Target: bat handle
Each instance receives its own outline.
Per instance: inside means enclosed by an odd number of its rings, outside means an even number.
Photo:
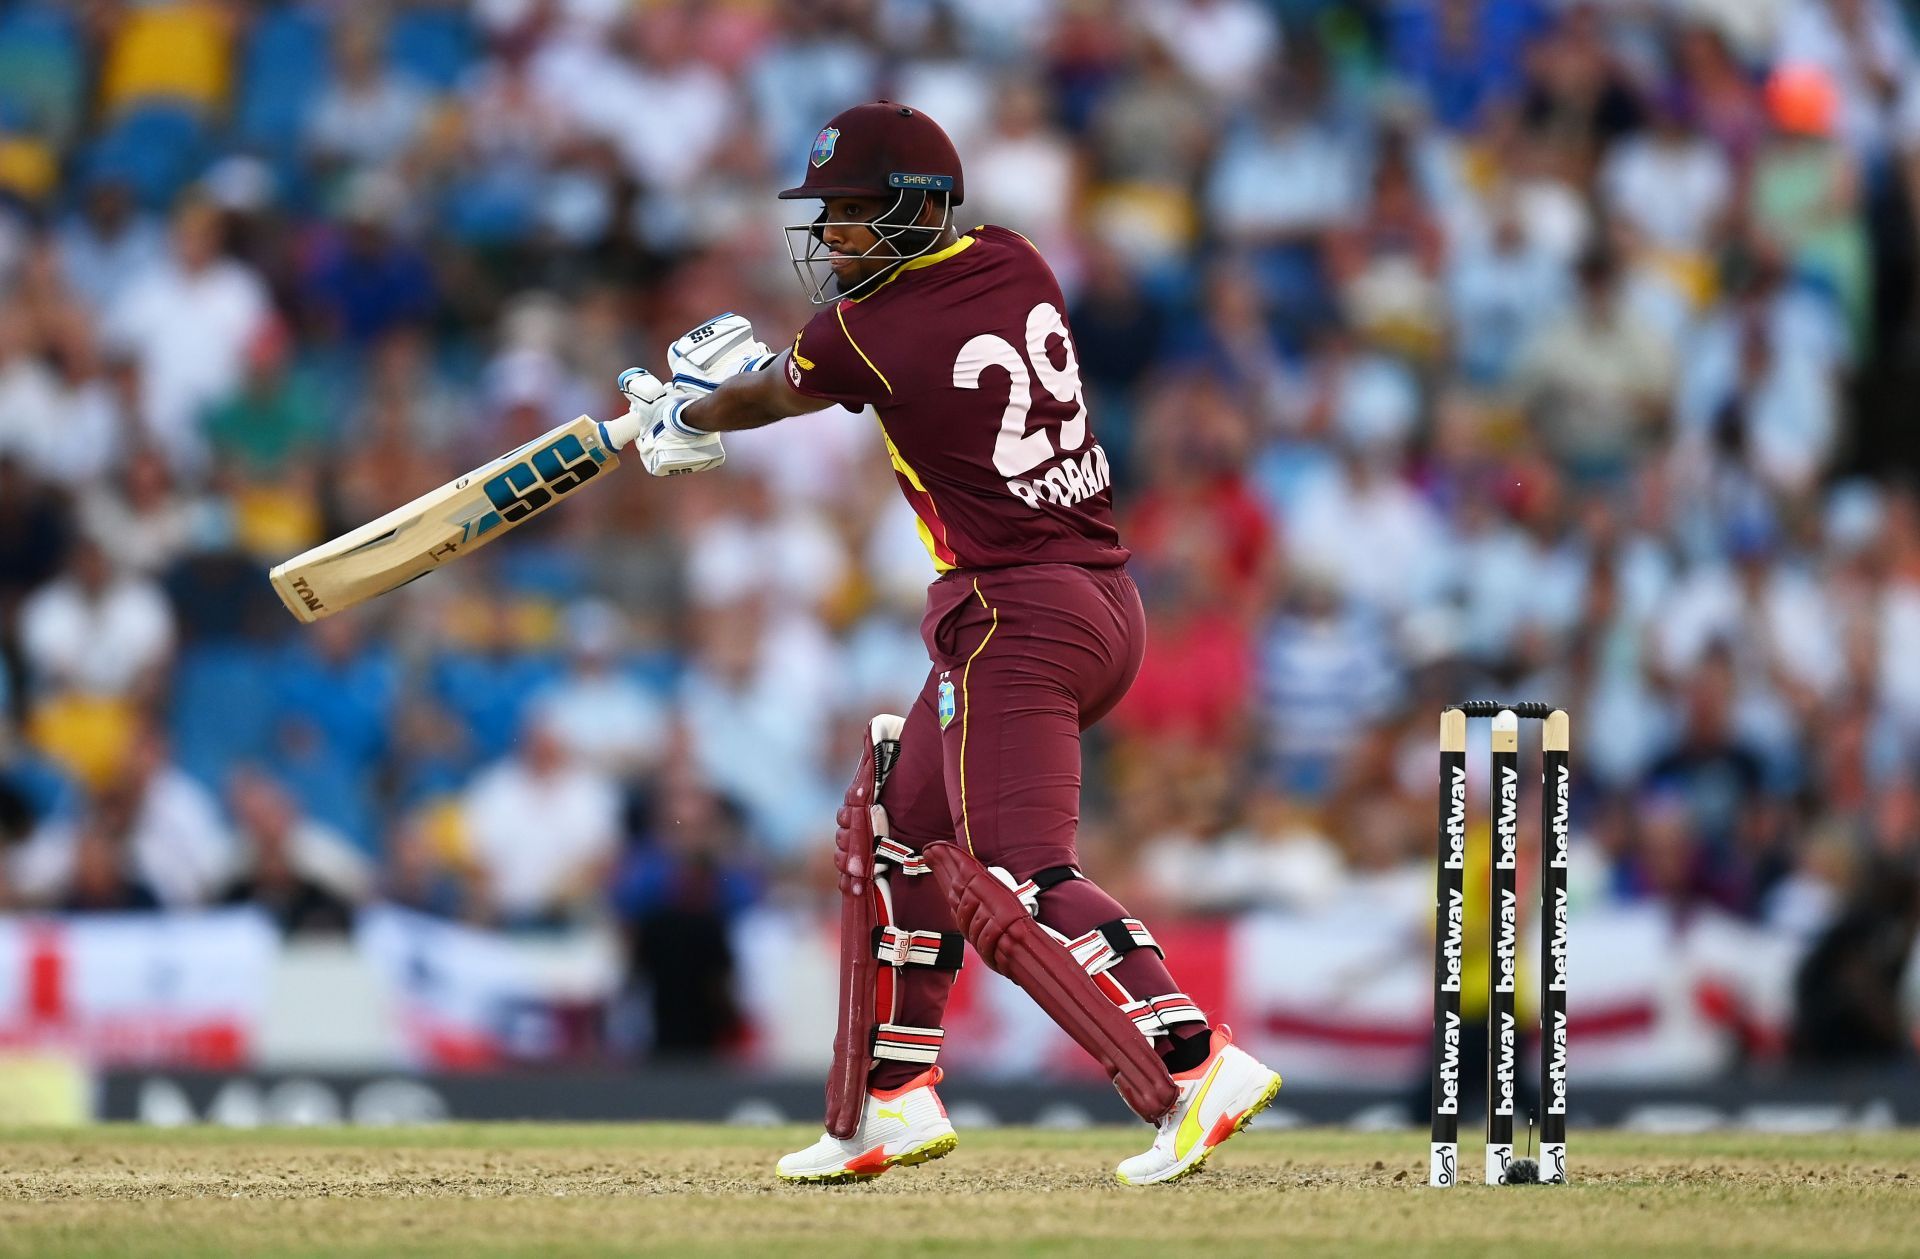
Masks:
[[[642,421],[639,417],[630,411],[610,420],[599,422],[598,426],[603,442],[614,453],[632,444],[639,435]]]

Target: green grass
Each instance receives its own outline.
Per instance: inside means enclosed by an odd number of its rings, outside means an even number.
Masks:
[[[1572,1134],[1573,1186],[1426,1190],[1424,1133],[1249,1132],[1222,1148],[1204,1173],[1164,1189],[1130,1190],[1111,1182],[1111,1164],[1142,1146],[1145,1130],[963,1132],[959,1151],[939,1162],[842,1189],[781,1186],[770,1174],[772,1159],[816,1136],[814,1130],[635,1125],[583,1126],[488,1125],[393,1130],[225,1131],[106,1127],[75,1131],[0,1131],[0,1256],[762,1255],[777,1256],[1043,1255],[1322,1256],[1488,1255],[1498,1249],[1590,1256],[1874,1255],[1911,1251],[1919,1210],[1920,1132],[1801,1136]]]

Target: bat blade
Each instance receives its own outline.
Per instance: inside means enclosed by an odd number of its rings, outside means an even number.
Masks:
[[[308,624],[402,586],[479,547],[548,509],[567,495],[619,464],[617,450],[631,424],[617,421],[605,426],[584,415],[358,528],[271,568],[268,579],[291,615]]]

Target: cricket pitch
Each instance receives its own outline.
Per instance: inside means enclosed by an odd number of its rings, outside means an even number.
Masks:
[[[1920,1131],[1781,1136],[1734,1133],[1680,1136],[1572,1133],[1570,1187],[1425,1188],[1425,1134],[1252,1130],[1223,1147],[1201,1174],[1162,1189],[1130,1190],[1111,1181],[1111,1164],[1142,1147],[1146,1130],[963,1132],[960,1149],[942,1161],[850,1187],[785,1187],[770,1174],[776,1156],[817,1136],[816,1130],[667,1125],[459,1125],[413,1129],[0,1131],[0,1256],[444,1256],[545,1255],[801,1256],[1036,1255],[1333,1256],[1488,1255],[1504,1248],[1588,1256],[1881,1255],[1911,1247],[1920,1175]]]

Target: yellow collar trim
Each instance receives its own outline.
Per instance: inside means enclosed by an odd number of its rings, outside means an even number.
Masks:
[[[848,299],[857,303],[871,297],[905,272],[929,267],[955,256],[975,244],[975,238],[969,234],[961,236],[951,244],[937,251],[914,258],[900,265],[870,292],[859,297]]]

